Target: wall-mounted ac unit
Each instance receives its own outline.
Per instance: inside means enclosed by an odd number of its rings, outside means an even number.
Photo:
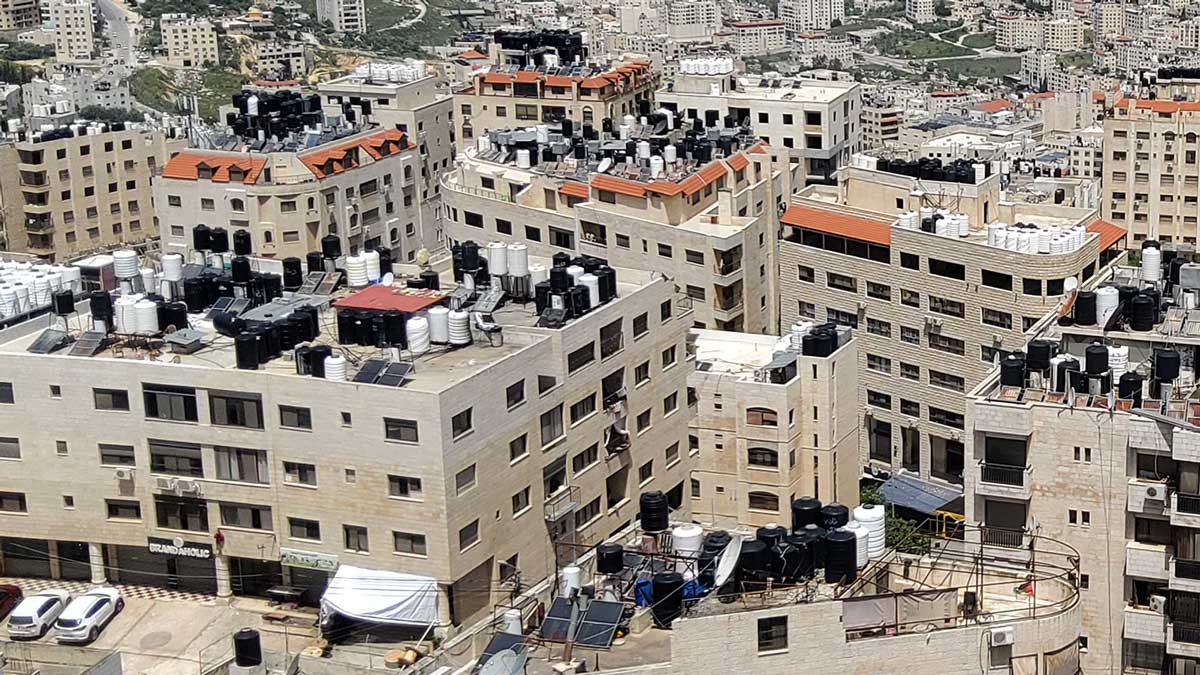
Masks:
[[[160,477],[156,479],[155,485],[156,489],[163,491],[170,491],[172,492],[176,490],[176,480],[172,478]]]
[[[133,479],[133,470],[126,468],[119,468],[114,471],[114,478],[119,481],[127,481]]]
[[[989,633],[989,639],[991,647],[1006,646],[1010,646],[1014,644],[1015,636],[1015,630],[1011,627],[1000,627],[992,629]]]
[[[1151,595],[1149,601],[1149,606],[1152,611],[1159,614],[1165,614],[1167,601],[1167,597],[1160,595]]]
[[[1165,485],[1149,485],[1143,487],[1143,497],[1144,501],[1150,501],[1165,502],[1167,491]]]
[[[192,493],[199,494],[201,490],[199,482],[192,480],[176,480],[176,489],[181,493]]]

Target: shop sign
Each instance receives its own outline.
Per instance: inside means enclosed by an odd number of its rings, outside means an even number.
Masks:
[[[148,550],[154,554],[191,558],[204,560],[211,559],[213,555],[213,550],[211,545],[204,543],[185,542],[182,538],[177,537],[172,539],[148,537]]]
[[[336,572],[339,563],[337,556],[280,547],[280,564],[287,566],[329,572]]]

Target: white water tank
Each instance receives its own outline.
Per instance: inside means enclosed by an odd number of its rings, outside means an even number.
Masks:
[[[854,520],[861,524],[868,532],[868,556],[873,560],[882,556],[885,548],[885,516],[884,507],[877,505],[861,505],[853,510]]]
[[[51,295],[49,280],[45,275],[39,275],[33,278],[32,283],[31,305],[30,309],[43,306],[50,303]]]
[[[535,130],[535,136],[536,142],[540,145],[545,145],[549,143],[549,126],[546,124],[537,124]]]
[[[560,596],[565,597],[569,597],[572,591],[582,588],[583,570],[579,567],[574,565],[570,565],[563,568],[561,573]]]
[[[658,179],[664,170],[665,164],[663,157],[656,155],[649,158],[650,178],[653,179]]]
[[[600,306],[600,300],[599,277],[590,273],[585,273],[578,278],[578,283],[584,286],[588,289],[590,302],[590,306],[594,308]]]
[[[663,158],[665,163],[675,163],[677,160],[677,150],[674,144],[669,144],[663,147]]]
[[[448,314],[448,343],[455,346],[463,346],[471,343],[470,320],[469,313],[462,310],[451,310]]]
[[[429,318],[429,329],[430,341],[437,344],[445,344],[449,342],[449,316],[450,310],[443,306],[434,306],[429,309],[427,313]]]
[[[643,140],[638,142],[636,147],[638,159],[649,159],[651,155],[651,144],[647,141]]]
[[[362,255],[352,255],[345,258],[345,267],[348,285],[353,288],[361,288],[366,287],[369,283],[369,279],[366,260]]]
[[[151,268],[141,268],[139,271],[143,290],[147,293],[157,293],[158,289],[156,281],[155,271]]]
[[[431,342],[429,322],[424,316],[415,316],[407,320],[406,325],[406,336],[409,350],[415,355],[420,355],[429,351]]]
[[[367,278],[369,283],[378,281],[382,275],[381,268],[381,257],[378,251],[371,249],[364,252],[362,256],[365,262]]]
[[[530,287],[535,287],[538,283],[549,280],[549,270],[545,265],[538,263],[529,264]]]
[[[502,242],[494,241],[487,244],[486,251],[489,265],[488,269],[491,276],[504,276],[508,274],[507,246]]]
[[[567,271],[572,280],[572,285],[578,285],[580,277],[585,273],[585,269],[581,266],[577,265],[571,265],[567,267]]]
[[[143,299],[137,302],[133,306],[133,312],[136,328],[133,332],[147,335],[159,332],[158,313],[158,307],[156,303],[150,300]]]
[[[1154,283],[1161,280],[1161,251],[1156,247],[1149,247],[1142,250],[1142,281],[1146,283]]]
[[[325,379],[336,381],[345,381],[347,376],[347,360],[339,353],[334,353],[325,357],[324,364]]]
[[[527,245],[523,243],[515,243],[507,245],[506,252],[506,260],[507,274],[516,277],[523,277],[531,273],[529,262]]]
[[[182,254],[177,253],[166,253],[161,258],[163,280],[170,282],[179,282],[183,280],[183,267],[184,263]]]
[[[704,534],[703,528],[691,523],[677,526],[671,531],[672,543],[675,555],[683,558],[694,559],[698,557],[701,551]],[[682,559],[678,564],[678,571],[688,572],[694,569],[694,565],[690,564]]]
[[[856,551],[856,566],[860,568],[864,567],[869,561],[869,532],[861,523],[851,520],[843,529],[851,532],[855,535]]]
[[[1108,364],[1111,371],[1111,376],[1114,380],[1124,374],[1128,370],[1129,354],[1129,350],[1128,346],[1108,346]]]
[[[987,244],[994,247],[999,245],[997,242],[1007,228],[1003,223],[994,222],[987,225]]]
[[[528,169],[531,167],[530,152],[528,149],[517,149],[517,167],[523,169]]]
[[[18,313],[16,309],[16,290],[10,286],[0,286],[0,318],[4,318],[13,316]]]
[[[620,140],[628,140],[629,136],[631,130],[629,124],[622,124],[618,126],[618,136]]]
[[[1117,310],[1120,302],[1119,291],[1115,286],[1102,286],[1095,290],[1097,319],[1098,325],[1102,326],[1106,325],[1109,319]]]
[[[133,295],[119,296],[114,304],[114,328],[117,333],[126,334],[135,333],[137,329],[137,324],[134,310],[134,306],[138,301],[138,297]]]
[[[503,617],[502,632],[518,636],[523,634],[523,624],[521,610],[516,608],[510,608],[504,612]]]
[[[138,257],[136,251],[129,249],[123,249],[113,252],[114,268],[114,272],[117,277],[121,279],[132,279],[139,275]]]

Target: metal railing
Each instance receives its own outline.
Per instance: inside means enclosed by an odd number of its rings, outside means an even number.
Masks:
[[[1174,641],[1195,644],[1200,644],[1200,624],[1196,624],[1176,622],[1172,622],[1172,637]]]
[[[740,297],[730,301],[727,303],[723,302],[719,299],[714,300],[713,304],[713,308],[718,311],[729,313],[736,313],[744,308],[744,302]]]
[[[1178,493],[1175,507],[1178,512],[1187,514],[1200,515],[1200,496]]]
[[[981,465],[981,478],[982,482],[1018,487],[1024,486],[1026,468],[1022,467],[984,462]]]
[[[1174,576],[1178,578],[1196,580],[1200,580],[1200,560],[1192,560],[1176,558],[1174,561]]]
[[[734,261],[718,261],[714,263],[713,268],[715,273],[724,276],[739,272],[742,268],[742,260],[739,259]]]
[[[981,526],[982,541],[987,544],[1011,548],[1022,548],[1024,541],[1024,533],[1021,531],[995,527]]]

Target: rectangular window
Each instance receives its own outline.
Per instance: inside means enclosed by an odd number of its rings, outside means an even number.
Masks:
[[[965,280],[965,266],[959,263],[945,261],[929,257],[928,262],[929,272],[935,275],[960,280]]]
[[[829,307],[827,310],[827,320],[836,324],[853,328],[858,328],[858,316],[856,313],[844,311]]]
[[[965,385],[964,378],[930,369],[929,372],[929,382],[931,385],[963,393]]]
[[[889,358],[871,354],[867,354],[867,365],[868,369],[889,374],[891,373],[891,359]]]
[[[568,373],[573,373],[579,369],[589,364],[595,360],[595,354],[594,341],[589,343],[571,352],[568,356]]]
[[[249,449],[215,446],[214,451],[217,478],[221,480],[245,482],[263,484],[269,483],[269,475],[267,461],[267,454],[265,450]]]
[[[407,476],[388,475],[388,493],[390,497],[409,499],[419,499],[422,494],[422,484],[421,479]]]
[[[920,293],[905,289],[901,289],[901,303],[906,306],[915,307],[920,308]]]
[[[27,512],[26,496],[22,493],[10,492],[0,492],[0,512],[17,513],[23,513]]]
[[[622,319],[618,319],[602,327],[600,331],[600,355],[601,359],[606,359],[619,351],[623,346]]]
[[[394,552],[402,554],[415,555],[423,556],[427,555],[427,547],[425,535],[413,533],[394,531],[393,536]]]
[[[635,339],[642,336],[648,332],[648,317],[645,312],[634,317],[632,324],[633,336]]]
[[[857,293],[857,282],[855,278],[850,276],[840,274],[833,272],[827,272],[827,286],[830,288]]]
[[[891,324],[885,321],[868,318],[867,321],[867,331],[871,334],[889,338],[891,337]]]
[[[98,410],[112,410],[129,411],[129,403],[128,392],[125,390],[93,388],[95,407]],[[12,392],[11,385],[8,385],[8,400],[5,400],[3,384],[0,384],[0,402],[12,403]]]
[[[920,418],[920,403],[905,399],[901,399],[900,404],[900,412],[903,414]]]
[[[564,433],[563,420],[563,408],[561,403],[553,408],[543,413],[540,417],[541,440],[543,448],[562,437]]]
[[[867,401],[869,405],[890,410],[892,409],[892,400],[890,395],[884,393],[867,390]]]
[[[913,380],[920,380],[920,367],[911,363],[900,362],[900,376],[903,378]]]
[[[651,460],[646,462],[639,467],[639,484],[643,484],[653,479],[653,460]]]
[[[574,517],[574,523],[577,530],[586,526],[599,516],[601,507],[600,501],[600,497],[598,496],[575,512]]]
[[[671,258],[673,255],[672,247],[670,245],[662,243],[657,244],[657,249],[659,257]]]
[[[223,526],[237,527],[262,530],[274,530],[270,507],[266,506],[239,504],[221,503],[220,508],[221,521]]]
[[[479,521],[476,520],[461,529],[459,533],[459,545],[460,551],[464,551],[479,541]]]
[[[466,434],[471,431],[473,427],[472,414],[472,409],[469,408],[456,414],[452,418],[452,437],[456,439]]]
[[[289,517],[288,520],[290,538],[316,541],[320,541],[320,526],[318,521],[299,518]]]
[[[100,464],[107,466],[132,466],[136,465],[135,449],[132,445],[103,444],[99,444],[100,458]]]
[[[964,418],[962,414],[957,413],[932,406],[929,406],[929,420],[936,423],[959,429],[964,429]]]
[[[983,324],[1007,329],[1012,329],[1012,315],[1009,313],[991,309],[985,307],[981,309],[981,321]]]
[[[920,336],[921,336],[920,330],[912,327],[902,326],[900,332],[900,337],[901,341],[912,344],[920,344],[921,340]]]
[[[570,416],[571,424],[575,424],[596,411],[596,394],[592,393],[570,406]]]
[[[667,395],[663,400],[663,413],[664,417],[674,412],[678,407],[678,403],[677,401],[678,397],[677,392],[673,392]]]
[[[649,361],[645,361],[635,367],[635,385],[640,384],[650,379]]]
[[[900,263],[903,268],[915,270],[919,269],[920,265],[919,263],[920,259],[917,255],[908,253],[900,252]]]
[[[1037,279],[1023,278],[1023,295],[1029,295],[1038,296],[1042,295],[1042,280]]]
[[[758,653],[786,650],[788,646],[787,625],[787,616],[758,618],[757,634],[758,648]]]
[[[636,429],[639,434],[649,428],[651,424],[651,409],[646,409],[639,414],[636,419]]]
[[[206,502],[202,500],[190,499],[162,496],[156,496],[154,500],[157,526],[161,528],[201,532],[209,531],[208,518],[208,510]]]
[[[550,244],[553,246],[570,250],[574,249],[574,233],[550,226],[549,228]]]
[[[314,464],[287,461],[283,462],[284,474],[284,483],[293,484],[315,486],[317,483],[317,470]]]
[[[468,491],[476,485],[476,466],[473,464],[458,472],[455,478],[456,496],[460,496]]]
[[[705,257],[703,252],[689,249],[685,249],[685,256],[686,262],[691,263],[689,264],[703,265],[705,261]]]
[[[366,527],[351,525],[343,525],[344,539],[344,546],[346,550],[355,552],[364,553],[369,551],[369,542],[368,531]]]
[[[1012,290],[1012,275],[1006,274],[983,269],[981,272],[981,281],[983,285],[1004,290]]]
[[[867,284],[867,295],[872,298],[890,301],[891,299],[891,286],[868,281]]]
[[[197,422],[198,418],[196,393],[194,388],[146,384],[143,387],[146,416],[151,418],[175,421]]]
[[[525,401],[525,381],[523,379],[510,385],[506,389],[506,401],[508,409],[512,409]]]
[[[263,429],[262,408],[261,399],[257,396],[249,396],[236,394],[209,392],[211,420],[212,424],[222,426],[233,426],[257,429]]]
[[[812,283],[815,279],[815,272],[813,268],[808,266],[800,265],[798,267],[798,280],[804,282]]]
[[[674,345],[663,350],[661,354],[662,364],[662,369],[666,370],[671,367],[676,363],[676,348]]]
[[[385,438],[389,440],[416,443],[419,439],[417,422],[412,420],[389,418],[384,418],[385,428]]]
[[[107,519],[124,520],[141,520],[141,514],[140,503],[136,501],[120,500],[106,500]]]
[[[965,353],[965,346],[962,340],[935,333],[930,333],[928,339],[930,348],[949,353],[961,356]]]
[[[466,211],[464,211],[464,224],[471,226],[481,228],[484,226],[482,214]]]
[[[280,423],[282,427],[302,429],[312,429],[311,412],[310,408],[284,405],[279,405]]]
[[[593,444],[572,457],[572,470],[573,474],[577,475],[593,465],[598,461],[598,444]]]
[[[151,472],[188,477],[203,477],[203,469],[201,459],[201,450],[199,445],[158,440],[149,440],[149,445],[151,465]]]
[[[929,311],[955,317],[962,318],[966,315],[963,303],[945,298],[930,295],[929,300]]]
[[[514,462],[528,455],[527,435],[523,434],[510,441],[509,445],[510,457],[510,462]]]

